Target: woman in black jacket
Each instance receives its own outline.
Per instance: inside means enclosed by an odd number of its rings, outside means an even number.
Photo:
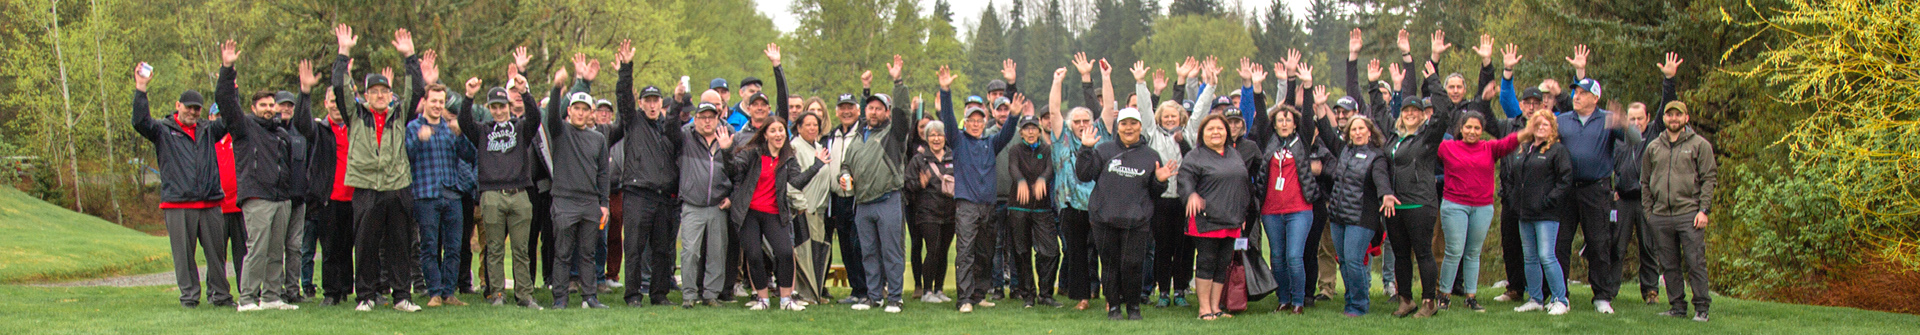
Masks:
[[[925,240],[926,255],[915,255],[920,261],[913,270],[921,282],[915,284],[923,302],[945,302],[950,300],[941,290],[944,286],[948,265],[948,250],[955,236],[954,154],[947,149],[944,123],[937,120],[928,122],[922,129],[921,133],[927,144],[909,162],[905,170],[909,179],[905,187],[912,195],[913,230]]]
[[[1157,152],[1147,147],[1143,137],[1139,111],[1132,108],[1119,110],[1115,129],[1117,141],[1101,142],[1101,136],[1090,127],[1079,134],[1083,146],[1076,154],[1075,176],[1078,180],[1095,182],[1094,194],[1089,205],[1092,224],[1092,238],[1103,263],[1102,283],[1106,283],[1108,317],[1112,320],[1122,320],[1121,307],[1125,306],[1127,319],[1140,321],[1142,266],[1151,237],[1148,226],[1154,212],[1153,199],[1166,190],[1168,179],[1176,176],[1179,163],[1162,165]]]
[[[756,122],[768,125],[746,142],[747,146],[735,152],[732,159],[734,188],[730,196],[730,221],[738,225],[738,242],[748,262],[749,280],[758,298],[748,303],[749,309],[760,310],[772,307],[768,296],[769,269],[778,282],[781,304],[778,308],[797,311],[805,308],[791,299],[794,282],[793,229],[790,225],[793,217],[791,197],[787,196],[787,187],[804,188],[831,158],[824,150],[816,152],[817,161],[803,169],[800,159],[794,156],[788,140],[785,120],[772,117],[764,117]],[[767,264],[762,241],[772,250],[773,265]]]
[[[1395,122],[1395,131],[1389,138],[1386,150],[1396,196],[1405,201],[1395,204],[1396,215],[1386,221],[1387,236],[1393,248],[1395,282],[1397,289],[1398,308],[1392,314],[1398,317],[1428,317],[1437,312],[1436,299],[1437,266],[1432,251],[1433,231],[1439,219],[1440,193],[1435,175],[1439,168],[1438,147],[1452,122],[1452,112],[1435,113],[1432,105],[1428,101],[1415,97],[1409,97],[1400,102],[1401,114]],[[1417,263],[1419,271],[1422,300],[1416,305],[1413,299],[1413,271]],[[1427,100],[1445,100],[1445,96],[1436,95]]]
[[[1516,313],[1546,309],[1551,316],[1565,314],[1568,309],[1565,277],[1555,255],[1561,209],[1559,201],[1571,186],[1572,165],[1569,153],[1559,143],[1559,129],[1555,116],[1546,111],[1536,111],[1518,137],[1524,143],[1515,157],[1508,160],[1508,164],[1517,164],[1513,172],[1517,188],[1507,193],[1511,197],[1508,210],[1516,211],[1520,222],[1520,238],[1525,261],[1526,286],[1528,303],[1515,308]]]
[[[1333,180],[1327,209],[1331,212],[1331,234],[1339,254],[1341,277],[1345,281],[1346,297],[1345,315],[1354,317],[1366,314],[1369,308],[1368,292],[1371,280],[1368,268],[1363,262],[1368,256],[1367,249],[1380,235],[1382,216],[1392,217],[1394,213],[1393,205],[1398,203],[1389,175],[1386,154],[1382,148],[1383,135],[1372,119],[1361,115],[1350,116],[1344,131],[1346,135],[1344,141],[1336,134],[1330,122],[1323,117],[1317,121],[1322,141],[1333,154],[1332,163],[1327,169]]]
[[[1198,123],[1202,145],[1183,157],[1178,181],[1179,193],[1186,203],[1185,212],[1189,222],[1185,233],[1193,239],[1198,253],[1196,257],[1195,286],[1199,300],[1199,319],[1214,320],[1227,314],[1220,310],[1218,301],[1225,279],[1235,240],[1240,237],[1251,196],[1249,177],[1245,162],[1238,150],[1228,145],[1228,122],[1221,115],[1212,115]]]

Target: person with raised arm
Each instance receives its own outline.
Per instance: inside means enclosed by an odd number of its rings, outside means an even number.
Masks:
[[[353,201],[356,230],[356,273],[357,311],[372,311],[377,296],[391,294],[395,310],[417,312],[421,307],[411,302],[410,275],[417,266],[417,250],[413,250],[412,194],[408,191],[412,178],[405,146],[406,123],[415,117],[418,97],[409,98],[405,104],[397,103],[390,81],[391,69],[367,76],[360,93],[355,95],[348,80],[350,52],[359,39],[351,27],[341,23],[334,28],[338,49],[333,65],[332,84],[343,121],[349,124],[349,157],[345,185],[355,188]],[[423,82],[419,79],[419,59],[414,53],[411,35],[405,30],[395,31],[394,48],[405,57],[405,68],[413,78],[414,94],[425,91]],[[359,96],[365,103],[355,103],[351,96]]]
[[[226,124],[219,122],[202,122],[201,118],[206,106],[203,95],[193,90],[184,91],[173,105],[174,113],[157,118],[150,114],[147,93],[148,84],[152,78],[152,72],[135,69],[131,122],[136,133],[153,143],[161,182],[159,207],[162,211],[170,243],[180,304],[186,308],[198,308],[203,282],[195,255],[198,246],[207,264],[204,282],[207,301],[216,306],[235,306],[226,273],[227,235],[241,233],[228,231],[219,207],[226,196],[219,183],[220,175],[215,154],[215,143],[227,134]]]
[[[520,74],[517,65],[510,65],[506,74],[513,87],[496,87],[488,90],[484,103],[491,120],[484,122],[478,121],[471,104],[462,104],[456,119],[466,139],[476,148],[478,215],[483,221],[485,250],[482,261],[486,268],[487,288],[482,296],[492,305],[504,305],[506,247],[511,243],[513,277],[517,283],[531,283],[537,281],[531,263],[532,255],[528,247],[533,212],[529,196],[524,189],[533,185],[533,171],[538,163],[533,145],[543,118],[537,117],[515,117],[511,96],[518,95],[521,101],[533,101],[526,78]],[[543,309],[532,296],[533,287],[522,285],[513,290],[517,306],[538,310]],[[475,96],[482,84],[478,78],[471,78],[466,86],[469,96]],[[524,54],[526,46],[516,48],[515,54]]]

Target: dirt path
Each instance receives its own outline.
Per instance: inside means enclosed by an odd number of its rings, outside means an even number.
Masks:
[[[174,271],[167,271],[158,273],[100,278],[67,282],[40,284],[34,284],[30,286],[51,287],[80,287],[97,286],[130,287],[165,285],[176,285]],[[200,270],[203,274],[206,268],[202,266]],[[229,267],[229,274],[233,273]]]

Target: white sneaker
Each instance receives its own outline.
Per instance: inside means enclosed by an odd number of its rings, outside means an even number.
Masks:
[[[1493,300],[1503,302],[1511,301],[1512,299],[1509,298],[1509,295],[1505,294],[1499,294],[1501,295],[1496,295],[1493,299]]]
[[[919,300],[923,302],[930,303],[935,303],[939,302],[938,297],[934,294],[926,294],[921,296]]]
[[[781,309],[785,310],[794,311],[802,311],[806,308],[803,304],[798,301],[788,301],[781,306]]]
[[[900,313],[902,310],[900,306],[893,304],[889,304],[884,308],[884,312],[889,313]]]
[[[746,303],[747,309],[756,311],[761,310],[766,310],[768,306],[766,302],[759,300],[754,300]]]
[[[1610,301],[1606,301],[1594,301],[1595,307],[1597,312],[1604,314],[1614,314],[1615,310],[1611,306]]]
[[[250,304],[246,304],[238,306],[237,309],[238,312],[243,312],[260,311],[264,309],[258,304],[248,303]]]
[[[976,303],[981,307],[994,307],[997,305],[996,304],[989,300],[983,300]]]
[[[951,302],[954,300],[942,292],[937,292],[936,297],[939,301],[938,302]]]
[[[1542,310],[1546,307],[1535,301],[1529,301],[1524,304],[1518,307],[1514,308],[1514,312],[1530,312]]]
[[[407,312],[416,312],[422,309],[420,306],[416,305],[409,300],[403,300],[394,304],[393,308],[400,311]]]
[[[1567,313],[1570,309],[1568,305],[1569,304],[1556,302],[1548,306],[1548,315],[1563,315]]]
[[[873,307],[867,303],[857,303],[852,305],[850,309],[862,311],[871,309]]]
[[[973,305],[971,304],[962,304],[958,309],[960,313],[971,313],[973,310]]]
[[[372,311],[374,303],[373,301],[363,301],[358,304],[355,308],[356,311],[367,312]]]
[[[291,304],[284,303],[283,301],[276,301],[261,304],[259,308],[263,309],[286,310],[297,310],[299,306]]]
[[[620,281],[606,280],[602,280],[602,286],[617,288],[624,288],[624,283]]]
[[[1500,280],[1502,281],[1498,281],[1491,286],[1493,288],[1503,288],[1507,287],[1509,283],[1505,280]]]

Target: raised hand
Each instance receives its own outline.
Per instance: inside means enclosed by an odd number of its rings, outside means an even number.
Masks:
[[[1493,53],[1495,49],[1494,44],[1494,38],[1487,34],[1480,35],[1480,44],[1474,48],[1475,53],[1481,57],[1483,65],[1491,62]]]
[[[1153,77],[1153,92],[1159,92],[1169,85],[1164,69],[1155,69]]]
[[[391,67],[384,67],[380,72],[383,76],[389,80],[393,80],[395,78],[394,73]]]
[[[1329,97],[1326,85],[1318,85],[1313,88],[1313,99],[1315,105],[1322,105],[1326,104]]]
[[[1590,54],[1590,48],[1586,45],[1582,44],[1575,47],[1573,56],[1565,58],[1568,63],[1579,70],[1584,70],[1588,64],[1588,58]]]
[[[1101,137],[1095,127],[1087,127],[1080,129],[1078,136],[1081,144],[1085,147],[1090,148],[1095,146],[1101,139]]]
[[[1401,29],[1398,33],[1396,45],[1403,54],[1410,54],[1411,50],[1410,34],[1405,29]]]
[[[566,69],[562,68],[555,70],[553,78],[551,84],[557,87],[561,87],[566,84],[566,82],[569,77]],[[563,102],[551,102],[554,103],[565,103]]]
[[[871,87],[872,74],[872,70],[864,70],[859,77],[863,88],[867,88]]]
[[[318,84],[320,80],[319,74],[314,71],[311,60],[301,60],[298,65],[297,70],[299,78],[299,82],[301,93],[309,92],[312,87]]]
[[[1302,64],[1299,69],[1297,69],[1297,76],[1303,84],[1310,84],[1313,82],[1314,74],[1314,68],[1310,65]]]
[[[531,59],[528,53],[528,48],[525,46],[519,46],[514,49],[512,55],[514,63],[519,69],[526,69]]]
[[[1056,69],[1053,73],[1053,82],[1057,84],[1062,82],[1067,74],[1067,70],[1064,66]]]
[[[1182,62],[1178,62],[1176,65],[1176,72],[1177,78],[1184,80],[1186,78],[1192,76],[1197,70],[1197,63],[1194,57],[1189,56]]]
[[[819,162],[824,163],[831,163],[832,161],[831,156],[828,150],[815,150],[815,157]]]
[[[1274,70],[1279,77],[1290,77],[1292,72],[1298,67],[1301,57],[1301,53],[1296,49],[1289,49],[1286,57],[1282,63],[1276,64]]]
[[[1111,74],[1113,68],[1107,60],[1103,58],[1097,61],[1097,64],[1102,75],[1103,80],[1110,80]]]
[[[1144,61],[1136,61],[1129,70],[1136,82],[1145,81],[1147,75],[1150,69],[1144,65]]]
[[[1678,68],[1684,61],[1677,53],[1669,52],[1665,56],[1665,62],[1657,65],[1664,77],[1665,78],[1673,78],[1676,76]]]
[[[896,81],[901,80],[902,76],[902,71],[904,67],[904,61],[901,55],[893,55],[893,61],[887,65],[887,71],[891,78]]]
[[[399,29],[394,32],[394,38],[391,43],[397,51],[401,53],[405,57],[410,57],[414,55],[415,51],[415,46],[410,32],[405,29]]]
[[[439,82],[438,79],[440,72],[437,63],[437,51],[430,49],[425,52],[420,61],[421,73],[423,81],[430,84]]]
[[[1429,61],[1424,63],[1424,70],[1423,75],[1429,77],[1435,76],[1437,73],[1436,63],[1433,61]]]
[[[479,93],[483,83],[481,79],[477,77],[470,77],[465,83],[464,87],[466,96],[470,98],[476,97]]]
[[[1348,43],[1349,53],[1348,61],[1358,60],[1359,51],[1364,47],[1363,36],[1363,32],[1358,28],[1354,28],[1349,33]]]
[[[590,81],[594,79],[597,74],[598,69],[600,65],[598,59],[589,60],[587,56],[583,53],[577,53],[572,58],[573,68],[577,75],[580,79]]]
[[[937,71],[937,75],[938,83],[942,91],[946,91],[950,89],[950,86],[956,77],[951,71],[948,65],[941,65]]]
[[[1252,76],[1252,80],[1257,91],[1267,77],[1268,73],[1263,65],[1257,63],[1254,63],[1250,72]]]
[[[1445,32],[1442,30],[1436,30],[1431,37],[1432,58],[1436,59],[1444,52],[1452,47],[1452,44],[1445,42]]]
[[[1173,177],[1177,176],[1180,162],[1176,160],[1167,165],[1156,161],[1155,178],[1160,181],[1166,181]]]
[[[1007,59],[1003,61],[1001,73],[1002,73],[1004,79],[1010,84],[1015,83],[1017,78],[1017,63],[1010,59]]]
[[[136,90],[141,91],[146,91],[147,86],[151,79],[151,73],[146,75],[142,75],[139,69],[141,64],[146,64],[143,62],[139,63],[136,63],[134,71],[133,71]]]
[[[240,52],[237,48],[237,43],[233,40],[230,39],[221,44],[221,59],[223,67],[230,66],[239,58]]]
[[[1033,109],[1029,103],[1024,93],[1015,93],[1010,99],[1010,106],[1017,110],[1011,112],[1026,116],[1033,116]]]
[[[1373,81],[1377,81],[1382,73],[1382,68],[1381,68],[1379,59],[1374,59],[1369,62],[1367,69],[1367,81],[1371,82]]]
[[[1073,55],[1072,64],[1085,81],[1091,80],[1091,74],[1094,66],[1093,62],[1089,60],[1084,52],[1080,52]]]
[[[506,75],[509,79],[509,85],[507,89],[515,93],[525,92],[525,89],[529,84],[524,76],[520,74],[518,65],[509,64]]]
[[[1396,87],[1403,82],[1407,73],[1407,69],[1402,69],[1398,63],[1393,63],[1389,65],[1390,80],[1392,80],[1389,84],[1390,87]]]
[[[769,43],[764,51],[773,66],[777,67],[781,66],[781,62],[782,56],[780,48],[774,43]]]
[[[349,55],[350,49],[357,44],[358,36],[353,33],[353,29],[349,26],[345,24],[337,24],[333,30],[337,42],[339,55]]]
[[[1251,62],[1250,58],[1244,57],[1239,60],[1239,66],[1236,70],[1236,74],[1240,76],[1243,80],[1243,82],[1247,81],[1251,81]]]
[[[619,46],[615,52],[615,56],[616,70],[620,69],[620,66],[631,62],[635,54],[635,50],[630,39],[623,39]],[[776,60],[776,67],[778,63]]]
[[[1505,69],[1509,70],[1513,69],[1515,65],[1525,58],[1520,54],[1517,45],[1508,43],[1502,51],[1502,60]]]

